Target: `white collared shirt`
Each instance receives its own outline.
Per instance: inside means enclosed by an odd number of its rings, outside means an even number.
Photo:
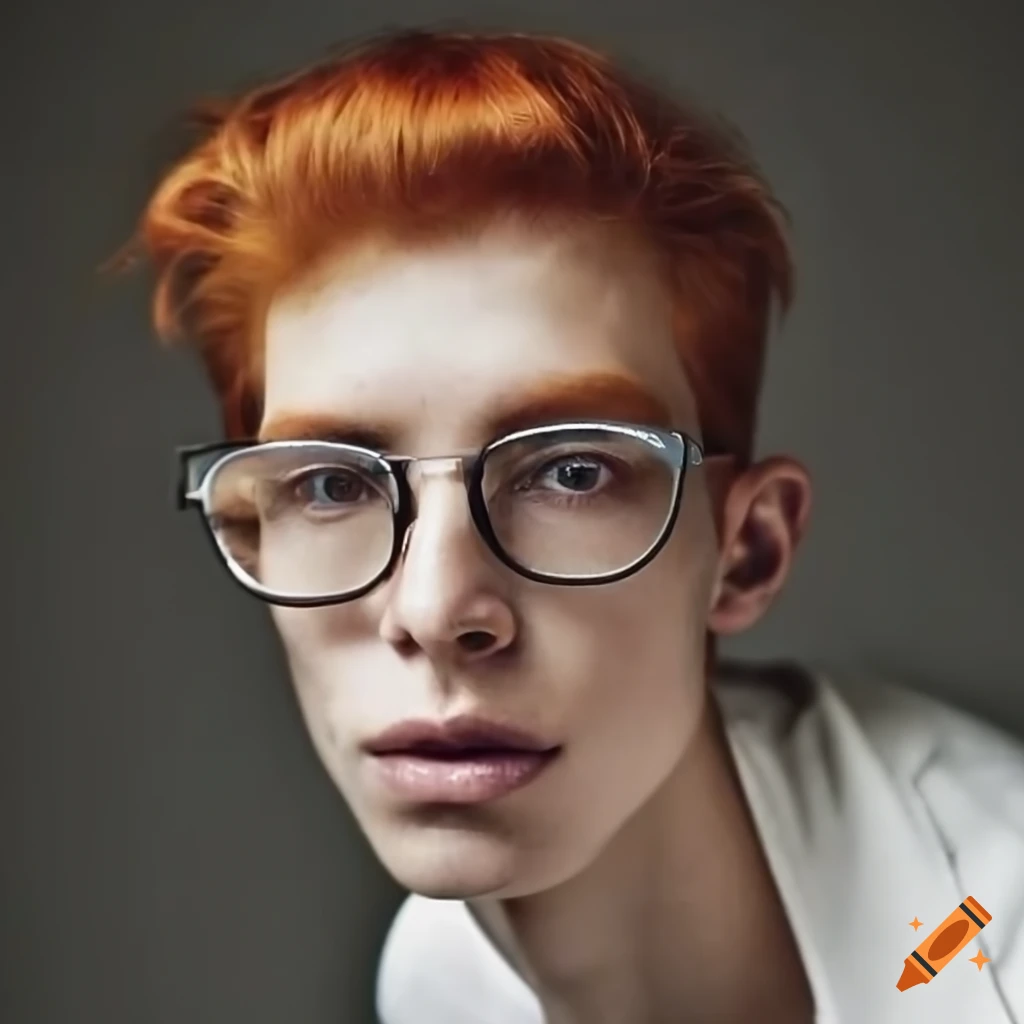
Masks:
[[[933,699],[876,683],[858,685],[780,665],[724,669],[714,687],[744,790],[811,984],[819,1024],[1024,1024],[1024,745],[988,725]],[[377,985],[378,1011],[383,1024],[544,1024],[540,1002],[480,929],[464,903],[412,896],[400,908],[383,949]],[[901,992],[895,987],[907,956],[970,895],[992,915],[992,920],[932,981]],[[980,968],[971,959],[980,950],[991,960]]]

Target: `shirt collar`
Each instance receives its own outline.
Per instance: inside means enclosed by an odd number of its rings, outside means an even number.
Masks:
[[[900,993],[895,986],[908,956],[970,893],[961,891],[945,850],[930,827],[923,806],[915,806],[915,765],[924,764],[930,753],[925,737],[909,733],[900,753],[908,771],[905,786],[884,765],[848,706],[827,681],[805,677],[787,680],[785,686],[805,689],[765,712],[771,688],[731,697],[728,685],[719,693],[730,743],[751,811],[803,959],[816,1001],[818,1024],[955,1024],[971,1019],[999,1024],[1009,1020],[989,971],[985,978],[959,956],[931,982]],[[908,924],[916,918],[925,924],[917,932]]]

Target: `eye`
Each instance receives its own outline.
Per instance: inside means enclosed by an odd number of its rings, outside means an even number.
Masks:
[[[359,502],[367,496],[368,486],[365,480],[357,473],[338,467],[331,467],[307,472],[295,482],[295,493],[302,501],[316,505],[329,506],[349,505]]]
[[[573,493],[586,493],[596,490],[607,483],[610,475],[609,469],[601,460],[581,455],[569,455],[549,461],[533,474],[527,483],[527,487],[540,486],[548,489]]]

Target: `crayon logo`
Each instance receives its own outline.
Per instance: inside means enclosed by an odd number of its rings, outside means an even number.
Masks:
[[[921,983],[927,984],[992,920],[992,916],[970,895],[907,957],[902,975],[897,983],[897,988],[902,992]],[[979,971],[986,960],[981,953],[971,961],[977,964]],[[916,917],[912,923],[916,931],[920,924]]]

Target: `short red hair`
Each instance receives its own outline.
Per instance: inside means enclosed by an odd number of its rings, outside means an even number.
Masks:
[[[733,135],[649,90],[585,47],[561,40],[525,36],[414,32],[392,35],[206,112],[206,136],[164,176],[146,208],[138,240],[158,270],[153,319],[163,337],[188,335],[198,342],[232,438],[256,433],[262,412],[262,329],[267,305],[275,292],[308,270],[317,259],[363,233],[381,229],[445,231],[500,212],[559,213],[619,221],[640,232],[664,261],[673,293],[681,360],[696,391],[706,447],[750,458],[766,340],[774,305],[788,305],[792,273],[780,207]]]

